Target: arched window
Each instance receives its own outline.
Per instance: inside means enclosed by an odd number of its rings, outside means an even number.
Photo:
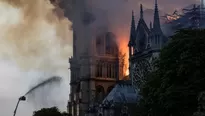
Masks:
[[[96,77],[99,77],[99,63],[97,63],[95,70]]]
[[[102,102],[105,96],[105,94],[104,87],[100,85],[96,86],[96,102]]]
[[[111,68],[112,64],[109,64],[109,77],[112,78],[112,68],[111,70],[112,66]]]
[[[111,65],[111,78],[114,78],[114,72],[113,74],[114,71],[114,67],[112,63]]]
[[[114,87],[115,86],[110,86],[109,88],[108,86],[107,93],[108,95],[112,90]]]
[[[102,72],[103,68],[101,67],[103,67],[102,63],[98,62],[96,66],[95,73],[96,73],[96,77],[102,77]]]
[[[115,74],[115,78],[118,79],[119,77],[118,78],[119,74],[118,76],[119,72],[119,70],[118,63],[115,63],[115,71],[114,69]]]
[[[106,43],[105,48],[106,54],[111,54],[109,55],[115,54],[116,50],[115,49],[116,44],[115,46],[114,38],[115,38],[113,33],[109,32],[108,32],[105,37],[105,41]]]
[[[102,77],[102,73],[103,67],[102,69],[103,65],[102,63],[99,63],[99,77]]]
[[[109,77],[109,63],[107,63],[106,68],[107,72],[106,70],[107,74],[107,77]]]
[[[107,77],[110,78],[111,78],[111,72],[112,74],[111,69],[111,64],[109,62],[107,65]]]
[[[160,36],[159,35],[155,35],[155,44],[159,44],[160,42]]]
[[[103,38],[100,36],[99,35],[96,39],[96,51],[98,55],[102,54],[103,52]]]
[[[135,54],[134,53],[134,47],[131,47],[131,55]]]

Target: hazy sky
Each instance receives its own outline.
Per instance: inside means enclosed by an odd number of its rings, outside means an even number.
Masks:
[[[64,81],[61,85],[47,86],[42,89],[35,92],[32,95],[28,96],[28,101],[20,103],[19,110],[18,108],[17,116],[31,116],[33,111],[35,108],[46,107],[55,105],[59,106],[62,110],[66,109],[69,91],[68,57],[72,56],[72,31],[68,30],[70,23],[69,21],[62,17],[57,17],[53,11],[52,5],[42,0],[10,0],[9,4],[6,0],[0,0],[0,50],[0,116],[11,116],[12,114],[19,96],[23,95],[29,88],[38,82],[50,76],[57,75],[63,77]],[[99,2],[95,4],[103,9],[107,9],[109,13],[108,17],[111,22],[116,20],[121,17],[127,17],[119,23],[112,25],[119,27],[130,25],[131,10],[138,12],[139,4],[142,3],[147,8],[154,8],[154,0],[95,0]],[[172,12],[174,9],[183,7],[196,2],[196,0],[160,0],[158,1],[160,9],[166,12]]]

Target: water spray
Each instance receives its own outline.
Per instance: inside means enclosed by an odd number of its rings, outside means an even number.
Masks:
[[[60,82],[61,81],[61,77],[56,76],[52,76],[54,77],[51,77],[43,81],[35,86],[33,86],[30,90],[26,92],[24,96],[22,96],[19,98],[15,109],[14,112],[13,116],[17,115],[16,114],[17,109],[20,102],[21,101],[26,101],[26,97],[25,96],[31,93],[37,89],[44,86],[48,84]]]

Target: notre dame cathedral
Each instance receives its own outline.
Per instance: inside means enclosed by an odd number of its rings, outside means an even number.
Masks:
[[[130,75],[129,75],[132,81],[132,85],[139,91],[140,85],[141,87],[144,81],[146,80],[143,78],[147,76],[145,76],[149,71],[153,70],[152,63],[153,60],[157,58],[160,52],[160,50],[166,43],[168,39],[163,33],[161,29],[160,22],[158,7],[157,0],[155,0],[154,17],[153,24],[151,21],[149,28],[146,24],[144,20],[143,13],[143,8],[141,4],[140,7],[140,19],[139,19],[137,27],[135,27],[135,22],[133,14],[132,17],[130,34],[130,40],[128,45],[129,47],[129,53]]]
[[[119,58],[119,52],[118,47],[115,40],[116,38],[115,34],[110,31],[110,30],[101,24],[99,31],[98,27],[92,26],[92,24],[96,19],[89,11],[85,1],[80,0],[76,0],[72,2],[73,6],[72,9],[73,13],[68,15],[72,15],[73,29],[73,56],[69,59],[71,75],[70,82],[70,93],[68,105],[68,112],[74,116],[96,116],[118,116],[122,115],[125,116],[132,115],[135,110],[135,106],[138,100],[138,89],[142,82],[143,84],[143,78],[147,71],[151,70],[151,66],[149,66],[152,59],[158,55],[160,50],[167,40],[162,31],[160,26],[159,15],[158,11],[157,0],[155,0],[155,6],[154,19],[153,23],[154,24],[150,23],[150,27],[147,26],[143,18],[143,8],[141,4],[140,9],[140,18],[137,27],[135,27],[135,21],[133,12],[132,17],[130,35],[130,39],[128,44],[129,50],[129,60],[130,64],[129,68],[130,72],[130,80],[118,80],[123,78],[123,64]]]

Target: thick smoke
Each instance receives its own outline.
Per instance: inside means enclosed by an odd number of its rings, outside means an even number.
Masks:
[[[117,41],[119,48],[122,53],[126,53],[125,58],[125,68],[127,68],[128,64],[128,49],[127,45],[129,40],[130,29],[131,21],[131,14],[132,10],[134,11],[136,20],[136,26],[137,24],[139,12],[140,7],[139,9],[140,4],[143,4],[144,8],[144,10],[147,9],[152,9],[153,12],[154,4],[155,0],[147,0],[149,1],[141,0],[87,0],[88,2],[88,7],[87,7],[94,16],[95,16],[96,20],[95,22],[101,23],[103,24],[106,20],[108,30],[113,32],[115,33],[117,37]],[[170,0],[159,0],[159,10],[163,11],[162,16],[166,12],[173,12],[177,6],[177,8],[179,8],[184,5],[180,3],[176,5],[178,1],[174,1],[170,2]],[[153,14],[151,14],[150,18],[144,20],[153,21]],[[190,0],[188,1],[186,0],[186,3],[195,2],[194,0]],[[185,0],[181,1],[185,2]],[[101,13],[103,10],[103,14]],[[169,3],[171,4],[166,4]],[[172,4],[174,5],[169,5]],[[101,24],[96,24],[99,25]]]
[[[88,5],[88,11],[92,13],[95,17],[95,22],[91,25],[95,25],[96,30],[98,30],[103,26],[107,28],[107,31],[109,31],[113,32],[116,36],[117,39],[116,40],[119,47],[121,53],[126,55],[125,56],[124,58],[125,60],[124,64],[125,63],[124,67],[125,67],[124,71],[125,75],[127,74],[126,70],[128,70],[128,49],[127,45],[129,40],[129,33],[131,21],[132,10],[136,11],[138,7],[138,1],[134,0],[91,0],[87,3]]]
[[[27,91],[31,85],[33,85],[41,78],[49,77],[55,75],[63,77],[67,81],[63,81],[68,84],[68,57],[72,55],[72,31],[69,30],[71,23],[58,12],[62,12],[51,4],[49,0],[0,0],[0,41],[0,79],[1,77],[0,85],[0,89],[1,97],[7,97],[9,96],[16,99]],[[68,85],[63,84],[59,86],[61,92],[56,96],[48,96],[53,98],[54,100],[58,99],[63,100],[64,109],[67,101],[68,91]],[[11,114],[13,109],[10,110]]]
[[[134,11],[136,23],[136,26],[138,21],[139,15],[139,11],[140,7],[139,7],[142,2],[140,2],[137,0],[87,0],[90,2],[86,3],[89,5],[87,7],[88,11],[94,15],[96,20],[95,21],[92,25],[98,26],[102,26],[103,25],[109,29],[107,30],[113,32],[116,36],[116,41],[118,45],[120,52],[123,56],[124,54],[124,64],[125,62],[124,69],[124,75],[126,75],[129,73],[128,70],[128,48],[129,34],[130,36],[131,19],[132,11]],[[152,21],[153,19],[153,13],[149,13],[149,18],[151,17],[151,19],[146,19],[147,20]],[[146,4],[144,4],[144,10],[148,8]],[[151,9],[152,7],[153,9],[154,5],[153,3]],[[94,27],[97,28],[96,30],[98,30],[99,27]],[[153,1],[154,4],[154,0]]]

